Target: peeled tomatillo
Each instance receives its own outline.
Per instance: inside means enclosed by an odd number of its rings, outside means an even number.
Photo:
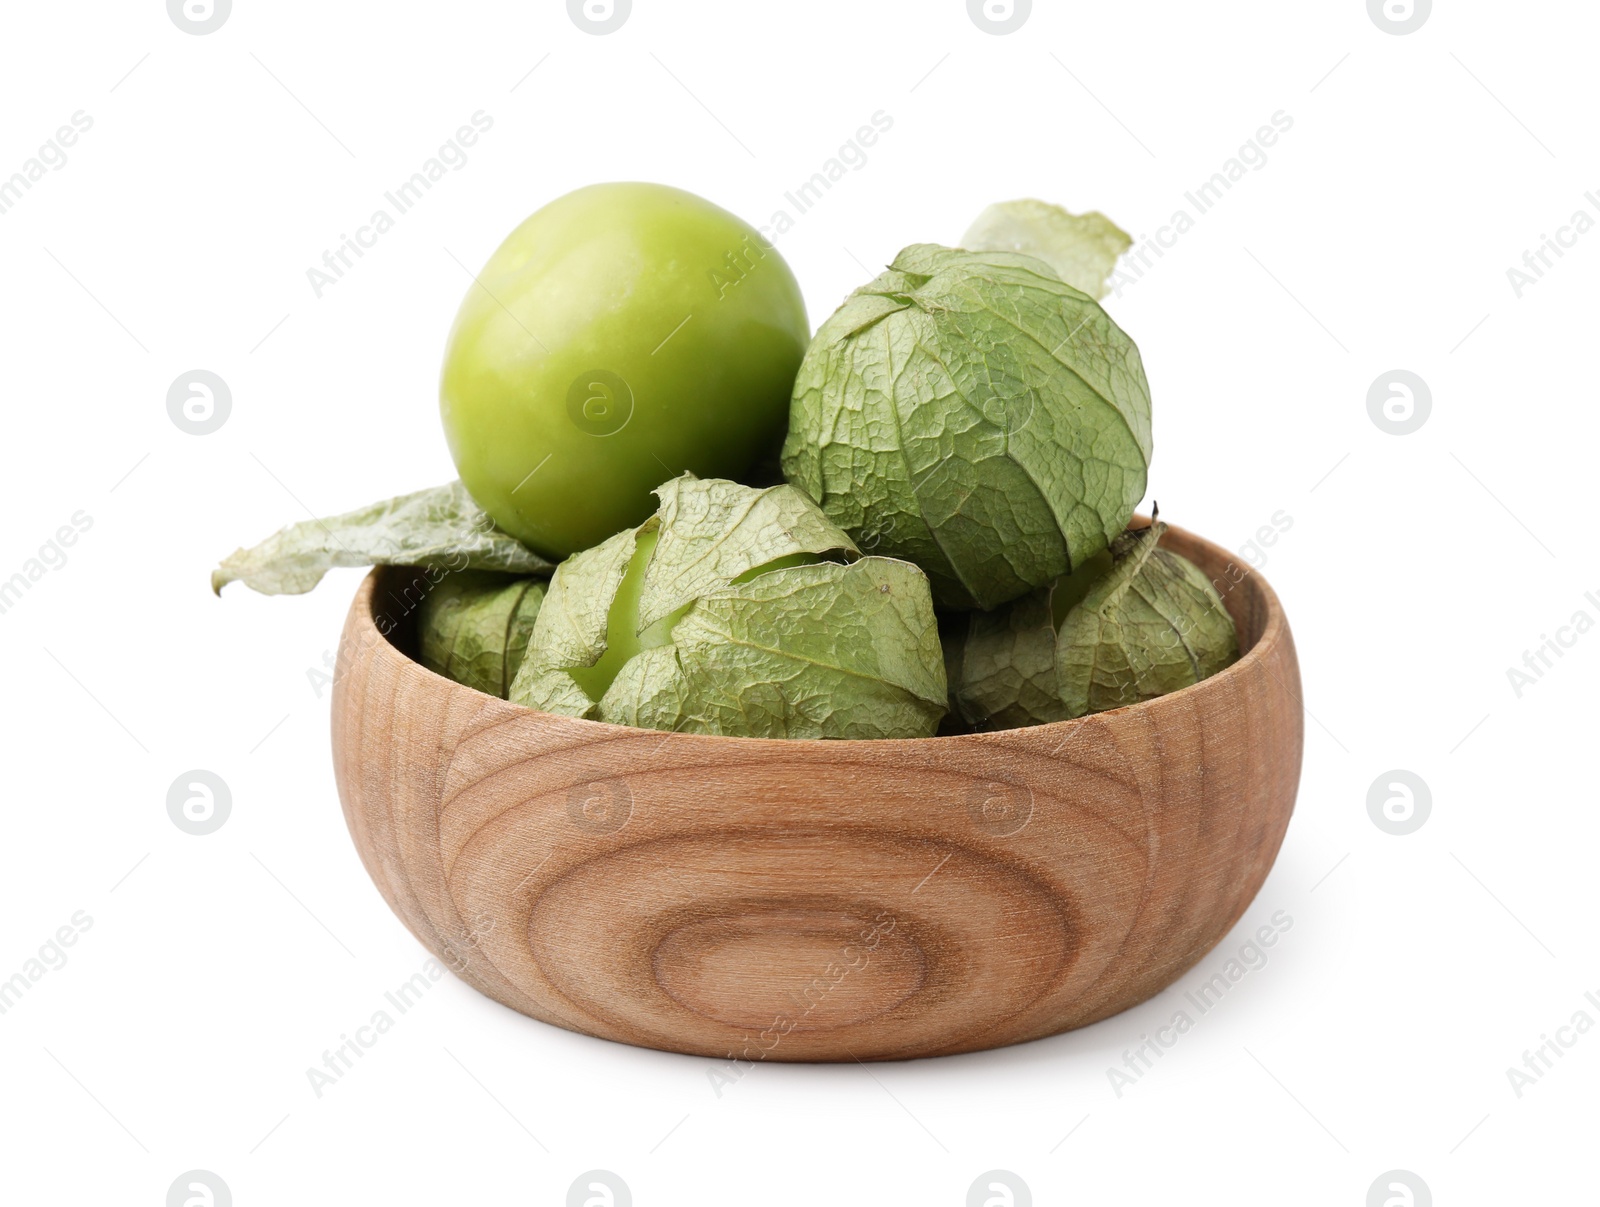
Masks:
[[[782,442],[794,379],[811,334],[795,276],[769,241],[741,219],[686,191],[649,183],[613,183],[589,186],[556,199],[524,221],[497,249],[468,291],[448,340],[441,382],[441,413],[451,453],[467,491],[499,526],[542,554],[556,559],[592,546],[654,513],[653,487],[686,471],[705,478],[739,478]]]

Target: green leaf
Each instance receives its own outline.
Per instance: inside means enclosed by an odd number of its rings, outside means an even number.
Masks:
[[[947,625],[958,630],[946,647],[954,646],[958,661],[950,673],[952,696],[962,717],[977,730],[1003,729],[1068,719],[1070,715],[1059,693],[1056,670],[1056,633],[1060,622],[1114,564],[1110,551],[1102,551],[1070,574],[995,611],[956,613]]]
[[[1045,587],[996,610],[963,614],[964,624],[959,640],[959,661],[950,671],[952,697],[962,716],[977,729],[1002,729],[1063,720],[1070,717],[1057,688],[1055,659],[1056,633],[1051,621],[1050,590]]]
[[[1240,653],[1234,623],[1209,580],[1194,564],[1158,544],[1166,525],[1158,524],[1121,535],[1113,547],[1114,565],[1064,618],[1057,638],[1056,659],[1058,690],[1070,716],[1104,711],[1152,699],[1201,681],[1236,661]]]
[[[966,613],[946,620],[955,630],[946,641],[952,699],[965,720],[977,729],[999,729],[1052,722],[1128,705],[1190,685],[1224,668],[1239,657],[1234,624],[1209,581],[1195,565],[1158,545],[1164,525],[1123,533],[1110,549],[1067,576],[996,611]]]
[[[890,270],[852,295],[816,334],[797,378],[783,463],[788,480],[808,493],[866,552],[912,560],[929,575],[937,602],[951,608],[993,608],[1054,580],[1109,546],[1143,495],[1152,447],[1148,388],[1138,350],[1092,298],[1063,283],[1039,261],[1023,255],[916,245],[902,250]]]
[[[1065,283],[1096,299],[1103,298],[1117,259],[1131,247],[1133,239],[1098,211],[1075,216],[1061,207],[1030,198],[989,205],[963,236],[961,247],[974,251],[1006,251],[1032,256],[1048,264]]]
[[[509,700],[549,712],[593,718],[596,714],[595,697],[584,690],[572,673],[597,666],[607,653],[612,607],[634,560],[639,536],[635,530],[626,530],[592,548],[569,557],[556,569],[531,637],[529,653],[510,687]]]
[[[463,571],[445,577],[426,595],[418,611],[419,661],[430,670],[489,695],[504,697],[520,666],[547,587],[542,580],[509,576],[495,572]]]
[[[924,576],[908,563],[872,557],[847,565],[824,563],[773,571],[699,598],[675,627],[671,644],[644,653],[628,662],[600,703],[600,718],[618,723],[685,732],[795,738],[875,738],[932,736],[947,707],[947,691],[936,625]]]
[[[338,516],[293,524],[250,549],[239,549],[212,571],[211,586],[218,595],[228,582],[239,581],[263,594],[300,594],[311,590],[330,568],[355,566],[400,565],[458,570],[494,570],[520,574],[546,574],[554,565],[499,529],[473,501],[458,481],[389,500]]]
[[[661,533],[639,603],[639,627],[645,628],[697,598],[760,567],[797,554],[860,553],[852,541],[820,512],[815,503],[793,487],[785,484],[758,491],[726,480],[699,480],[685,474],[656,489],[661,505],[653,522]]]
[[[552,580],[536,631],[536,656],[541,663],[562,667],[593,666],[605,652],[608,613],[635,551],[636,533],[628,529],[590,549],[571,556],[559,566]]]
[[[550,713],[589,719],[599,719],[599,703],[588,695],[567,670],[547,668],[530,673],[531,659],[525,659],[518,676],[514,681],[508,698],[513,702]]]

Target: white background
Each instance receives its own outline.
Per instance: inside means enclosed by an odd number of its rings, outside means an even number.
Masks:
[[[983,33],[958,0],[640,1],[618,33],[584,33],[556,0],[415,4],[240,0],[215,34],[182,33],[158,1],[7,5],[0,34],[0,178],[20,169],[76,110],[94,126],[0,221],[0,318],[7,378],[0,578],[10,577],[80,510],[94,525],[0,620],[8,812],[0,860],[0,979],[15,973],[79,910],[94,924],[0,1021],[5,1201],[159,1205],[182,1170],[212,1170],[247,1204],[559,1203],[582,1170],[615,1170],[641,1205],[714,1202],[960,1204],[982,1170],[1012,1170],[1042,1203],[1362,1204],[1384,1170],[1413,1170],[1440,1204],[1593,1201],[1599,1028],[1518,1098],[1505,1073],[1600,994],[1595,922],[1597,634],[1587,634],[1519,698],[1506,672],[1581,609],[1600,621],[1600,560],[1588,507],[1597,439],[1594,327],[1600,232],[1586,235],[1519,299],[1506,272],[1600,189],[1594,134],[1594,5],[1442,0],[1418,33],[1385,34],[1358,0],[1286,4],[1038,4],[1015,34]],[[1310,717],[1299,805],[1275,870],[1237,930],[1173,990],[1091,1029],[995,1053],[877,1067],[759,1067],[717,1096],[703,1060],[632,1049],[541,1026],[445,980],[320,1100],[305,1075],[426,959],[368,882],[345,831],[331,775],[323,668],[359,574],[343,570],[305,598],[211,597],[206,574],[220,556],[281,526],[451,478],[435,406],[439,354],[469,276],[522,217],[571,188],[609,178],[667,181],[761,223],[879,109],[894,127],[778,244],[803,284],[814,324],[904,243],[955,240],[987,202],[1032,194],[1151,235],[1279,109],[1294,128],[1109,311],[1141,344],[1156,401],[1152,493],[1171,520],[1239,549],[1280,510],[1294,521],[1264,563],[1298,635]],[[1106,1072],[1277,909],[1295,923],[1260,967],[1119,1098]],[[338,285],[316,298],[305,273],[480,108],[494,128]],[[167,820],[167,787],[195,767],[227,781],[234,810],[218,833],[193,838]],[[168,420],[167,386],[194,367],[225,378],[234,408],[220,431],[194,437]],[[1431,386],[1432,414],[1414,435],[1393,436],[1368,418],[1368,386],[1398,366]],[[1387,835],[1367,815],[1368,786],[1398,767],[1431,787],[1432,815],[1413,835]]]

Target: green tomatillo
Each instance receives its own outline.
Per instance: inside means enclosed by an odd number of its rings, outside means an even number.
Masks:
[[[1070,574],[997,610],[968,612],[948,620],[943,634],[947,676],[955,711],[973,728],[988,730],[1054,722],[1119,708],[1174,692],[1212,676],[1239,659],[1236,625],[1213,584],[1198,566],[1159,544],[1167,526],[1158,521],[1147,527],[1128,530]]]
[[[561,558],[642,522],[655,510],[652,488],[685,471],[704,477],[737,478],[775,450],[785,431],[791,387],[811,334],[796,278],[769,241],[741,219],[688,192],[652,183],[609,183],[583,188],[551,202],[521,224],[498,248],[470,287],[448,340],[441,381],[441,413],[452,456],[469,493],[500,527],[546,557]]]
[[[759,490],[729,481],[695,479],[687,475],[659,486],[660,509],[646,521],[564,561],[554,574],[508,696],[511,701],[553,713],[674,732],[781,738],[879,738],[932,736],[946,708],[947,689],[928,581],[914,565],[889,558],[865,557],[804,493],[786,484]]]

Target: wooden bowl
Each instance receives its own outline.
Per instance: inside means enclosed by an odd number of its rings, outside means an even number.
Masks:
[[[488,696],[431,673],[410,657],[410,616],[426,582],[416,570],[375,570],[358,590],[343,634],[332,711],[335,772],[347,822],[364,863],[390,907],[443,963],[484,994],[535,1019],[607,1039],[709,1057],[809,1061],[922,1057],[1009,1045],[1090,1024],[1151,997],[1193,966],[1235,923],[1259,890],[1284,837],[1300,775],[1303,729],[1298,667],[1288,623],[1271,587],[1216,546],[1174,527],[1164,540],[1215,578],[1239,629],[1243,658],[1217,676],[1161,699],[1073,721],[978,735],[878,741],[765,740],[662,733],[549,715]]]

